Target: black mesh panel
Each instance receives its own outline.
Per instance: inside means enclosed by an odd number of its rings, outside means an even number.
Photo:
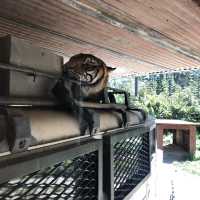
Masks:
[[[98,152],[93,152],[76,158],[71,160],[67,160],[55,165],[28,175],[21,178],[14,179],[6,183],[0,185],[0,199],[9,200],[16,200],[14,199],[23,200],[23,199],[30,200],[42,199],[45,200],[80,200],[97,200],[98,196]]]
[[[115,200],[122,200],[129,192],[133,190],[138,183],[143,180],[144,177],[150,172],[149,151],[149,137],[147,133],[144,134],[136,137],[132,137],[124,139],[114,144],[114,192]]]

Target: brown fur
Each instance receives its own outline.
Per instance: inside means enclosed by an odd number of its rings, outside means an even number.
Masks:
[[[99,95],[101,92],[107,85],[109,74],[109,72],[114,70],[116,68],[111,68],[107,66],[106,65],[102,60],[90,54],[78,54],[76,55],[71,57],[69,61],[64,65],[64,74],[67,79],[71,80],[71,82],[77,86],[79,86],[81,95],[84,97],[82,98],[88,98]],[[71,88],[71,90],[77,90],[77,87],[75,87],[76,89]]]

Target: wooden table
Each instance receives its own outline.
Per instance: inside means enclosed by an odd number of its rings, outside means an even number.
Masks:
[[[176,131],[174,135],[173,133],[173,143],[174,143],[183,147],[191,154],[193,155],[195,153],[196,147],[196,126],[200,126],[200,123],[195,123],[182,120],[171,120],[161,119],[157,119],[156,122],[156,130],[157,142],[157,146],[159,149],[163,149],[163,137],[164,131],[165,129],[170,130],[174,130]]]

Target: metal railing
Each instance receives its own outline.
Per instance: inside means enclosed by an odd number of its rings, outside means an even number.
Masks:
[[[16,156],[12,155],[3,156],[0,160],[0,199],[11,200],[36,199],[65,200],[63,199],[74,200],[84,199],[91,200],[122,200],[131,192],[133,192],[138,184],[145,180],[144,178],[150,174],[150,144],[151,134],[150,127],[143,124],[128,128],[112,131],[103,135],[101,139],[96,139],[89,137],[68,142],[50,147],[34,149],[29,152],[16,154]]]

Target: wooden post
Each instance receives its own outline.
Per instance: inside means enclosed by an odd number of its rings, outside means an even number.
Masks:
[[[189,150],[191,155],[194,155],[196,150],[196,127],[194,126],[190,126],[190,130],[189,128],[190,132],[189,137]]]
[[[162,126],[157,125],[156,129],[157,141],[157,148],[162,149],[163,149],[163,136],[164,128],[163,130]]]
[[[176,145],[176,136],[177,138],[176,134],[176,130],[173,130],[173,144]]]
[[[180,129],[176,129],[176,144],[180,146],[182,146],[182,131]]]
[[[135,96],[138,96],[138,77],[135,77]]]

